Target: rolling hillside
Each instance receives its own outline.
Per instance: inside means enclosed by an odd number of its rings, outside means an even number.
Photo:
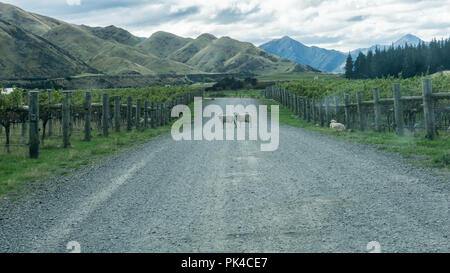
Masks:
[[[159,58],[150,53],[122,42],[118,42],[113,38],[103,39],[93,33],[93,29],[83,26],[79,26],[68,24],[64,24],[52,29],[44,35],[44,38],[67,50],[93,67],[107,74],[117,75],[118,74],[139,74],[143,75],[158,74],[196,73],[196,70],[184,64],[165,59]],[[97,34],[99,29],[96,30]]]
[[[68,52],[42,38],[31,33],[27,33],[22,29],[0,19],[0,78],[7,79],[52,78],[64,77],[70,75],[75,75],[83,73],[97,73],[98,71],[90,67],[85,63],[74,57]]]
[[[11,24],[19,27],[26,31],[36,35],[41,36],[53,28],[59,25],[64,24],[64,22],[48,17],[28,12],[25,11],[15,6],[9,4],[5,4],[0,1],[0,19],[7,22]]]
[[[166,58],[172,53],[179,49],[191,41],[192,39],[183,38],[173,34],[161,31],[155,33],[150,37],[137,45],[137,48],[141,49],[144,52],[152,54],[161,58]]]
[[[136,37],[127,31],[123,29],[115,27],[116,26],[110,26],[102,28],[103,27],[93,27],[85,26],[83,25],[82,27],[94,35],[101,39],[109,41],[117,42],[121,44],[132,46],[135,46],[142,41],[141,38]]]
[[[187,62],[193,57],[201,50],[208,46],[210,44],[215,40],[217,39],[216,37],[210,34],[202,34],[194,40],[191,40],[182,47],[171,53],[168,57],[173,60],[185,63]]]

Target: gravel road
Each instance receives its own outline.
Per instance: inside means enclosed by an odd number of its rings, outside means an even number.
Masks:
[[[261,152],[259,141],[189,141],[175,142],[169,134],[158,137],[143,145],[66,176],[57,178],[45,189],[13,202],[3,202],[0,206],[0,252],[67,252],[66,246],[69,241],[78,241],[83,252],[367,252],[367,244],[372,241],[380,242],[382,252],[450,252],[449,189],[449,176],[435,174],[432,170],[412,167],[396,155],[378,151],[370,147],[319,134],[281,125],[280,130],[280,148],[274,152]],[[218,99],[210,103],[227,104],[258,103],[250,99]]]

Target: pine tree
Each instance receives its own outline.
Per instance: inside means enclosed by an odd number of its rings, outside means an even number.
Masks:
[[[366,72],[366,56],[361,52],[359,53],[354,65],[354,72],[355,78],[365,78],[367,77]]]
[[[353,68],[354,68],[353,61],[351,54],[349,53],[346,61],[345,70],[345,77],[349,79],[353,78],[354,77],[354,73]]]

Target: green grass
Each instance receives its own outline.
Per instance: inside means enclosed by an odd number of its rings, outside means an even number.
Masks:
[[[287,108],[281,105],[277,101],[266,99],[261,99],[262,102],[268,105],[280,105],[280,123],[312,131],[331,136],[345,139],[352,142],[356,142],[371,145],[380,150],[398,153],[412,160],[412,163],[418,166],[442,168],[447,174],[450,169],[450,134],[444,132],[441,136],[434,140],[428,140],[421,136],[416,137],[409,135],[400,138],[393,133],[380,133],[372,131],[335,132],[329,128],[319,127],[308,123],[296,115]]]
[[[225,91],[221,91],[205,92],[204,95],[206,97],[214,97],[212,98],[219,97],[228,97],[249,98],[260,98],[262,90],[223,90]]]

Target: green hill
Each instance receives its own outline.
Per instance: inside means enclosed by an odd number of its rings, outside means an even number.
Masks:
[[[0,2],[0,19],[14,25],[19,27],[28,32],[30,32],[36,35],[41,36],[47,32],[51,29],[61,24],[64,24],[64,22],[48,17],[39,15],[33,13],[27,12],[17,7],[12,5],[6,4]]]
[[[68,52],[40,37],[26,32],[22,29],[0,19],[0,78],[5,79],[42,78],[55,78],[84,73],[99,73],[78,59],[74,57]]]
[[[169,57],[170,59],[185,63],[186,63],[201,50],[206,47],[212,42],[217,39],[216,37],[210,34],[203,34],[194,40],[189,41],[189,42],[182,47],[170,54]]]
[[[183,38],[173,34],[161,31],[153,34],[152,36],[138,44],[137,47],[143,51],[152,54],[161,58],[166,58],[172,53],[179,49],[191,41],[192,39],[187,38]]]
[[[81,26],[99,38],[109,41],[114,41],[125,45],[134,46],[140,43],[141,39],[133,35],[127,31],[123,29],[115,27],[116,26],[110,26],[102,28],[103,27],[94,27],[84,26],[85,25]]]
[[[100,38],[92,33],[92,29],[84,26],[79,26],[67,24],[63,24],[48,31],[44,36],[45,38],[70,52],[93,67],[107,74],[140,74],[144,75],[153,74],[185,74],[199,72],[194,69],[186,65],[169,60],[159,58],[138,48],[117,42],[115,38],[107,40]],[[100,32],[97,28],[96,33]]]

